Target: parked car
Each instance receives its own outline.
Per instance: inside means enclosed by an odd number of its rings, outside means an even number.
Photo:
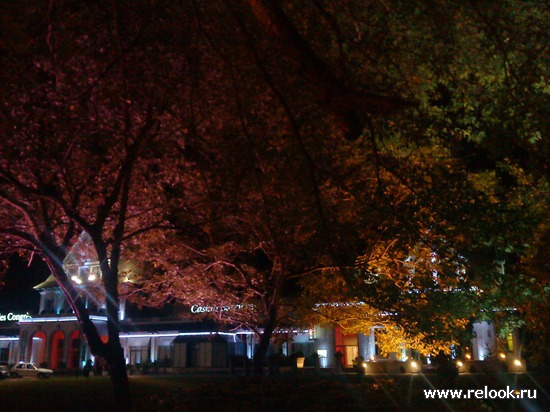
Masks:
[[[6,379],[10,377],[10,372],[8,367],[3,365],[0,365],[0,380],[2,379]]]
[[[33,363],[20,363],[11,368],[11,375],[16,378],[27,377],[49,378],[53,374],[53,370],[44,368],[39,368]]]

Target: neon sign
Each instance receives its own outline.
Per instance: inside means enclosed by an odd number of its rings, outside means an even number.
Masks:
[[[18,314],[11,312],[7,314],[4,314],[0,313],[0,322],[9,322],[20,321],[33,318],[30,316],[28,312],[24,314]]]

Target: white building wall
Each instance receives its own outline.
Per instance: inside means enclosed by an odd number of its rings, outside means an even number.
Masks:
[[[497,346],[496,336],[493,323],[484,321],[484,322],[473,323],[473,331],[475,336],[472,340],[472,353],[474,360],[484,360],[492,355],[495,355]]]
[[[315,346],[317,352],[320,356],[320,368],[331,368],[336,366],[335,351],[335,340],[334,329],[330,328],[324,328],[319,326],[315,326],[315,335],[316,339]]]

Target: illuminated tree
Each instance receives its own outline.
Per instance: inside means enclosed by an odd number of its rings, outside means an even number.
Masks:
[[[179,157],[171,158],[169,148],[182,134],[172,126],[148,66],[135,63],[147,57],[136,43],[149,20],[136,12],[124,21],[117,6],[103,8],[82,4],[51,3],[47,9],[41,4],[22,3],[2,5],[2,23],[10,26],[9,41],[3,43],[2,95],[0,157],[0,236],[3,257],[15,252],[39,256],[47,263],[77,318],[93,355],[105,359],[109,367],[117,401],[121,410],[131,409],[125,361],[119,338],[119,267],[125,244],[137,234],[163,227],[165,221],[159,211],[164,204],[164,185],[171,181],[172,169],[182,164]],[[102,286],[106,295],[108,342],[103,343],[63,265],[64,260],[83,232],[89,236],[93,253],[91,257],[100,261]]]
[[[444,329],[451,325],[442,293],[453,287],[489,286],[499,275],[488,269],[500,254],[516,255],[515,271],[528,270],[539,258],[538,245],[545,232],[546,207],[540,196],[547,188],[543,139],[544,107],[547,92],[544,56],[545,13],[537,2],[456,3],[452,2],[312,1],[300,2],[268,0],[189,2],[136,1],[104,7],[77,2],[2,4],[1,20],[10,38],[0,44],[3,53],[0,176],[2,231],[6,249],[39,252],[48,262],[85,329],[92,351],[112,350],[124,399],[127,388],[116,331],[117,270],[122,251],[129,257],[145,254],[158,268],[144,286],[151,292],[151,302],[168,299],[230,307],[243,304],[243,310],[214,313],[228,321],[256,326],[261,337],[259,363],[275,328],[296,311],[299,279],[320,279],[323,270],[337,271],[349,285],[347,299],[370,300],[374,309],[424,307],[418,318],[402,319],[406,333],[430,327],[426,314],[436,301]],[[100,344],[59,264],[81,231],[89,233],[101,263],[106,292],[114,298],[109,309],[112,338],[107,345]],[[503,280],[509,291],[490,303],[502,303],[527,287],[508,276]],[[404,262],[410,255],[416,260],[414,277]],[[545,279],[539,273],[534,280],[541,296]],[[439,276],[434,281],[431,257],[435,252]],[[406,290],[419,290],[421,299],[412,300]],[[391,259],[381,260],[384,250],[391,251]],[[371,284],[361,277],[378,276]]]
[[[305,279],[305,300],[313,306],[330,287],[322,281],[324,272],[337,272],[348,285],[343,300],[368,302],[375,311],[395,311],[405,336],[425,347],[441,347],[457,340],[458,330],[483,308],[505,305],[503,300],[489,298],[487,286],[495,280],[494,260],[513,243],[524,242],[530,229],[540,232],[545,209],[540,196],[547,184],[540,172],[545,163],[541,158],[544,90],[544,66],[538,56],[545,50],[536,41],[545,32],[541,9],[515,1],[478,5],[470,4],[406,2],[285,2],[248,0],[249,10],[238,2],[195,4],[194,20],[201,36],[195,49],[200,67],[219,67],[215,74],[200,69],[195,80],[199,89],[212,91],[196,98],[193,110],[199,123],[192,131],[201,137],[183,151],[194,163],[206,194],[198,204],[172,216],[185,240],[194,229],[200,240],[190,255],[157,252],[159,265],[173,268],[149,281],[150,296],[242,310],[213,312],[216,318],[258,329],[261,339],[259,358],[265,351],[273,328],[297,310],[297,279]],[[509,290],[523,290],[527,285],[508,278]],[[216,121],[207,115],[216,100]],[[534,202],[526,209],[519,205],[530,198]],[[232,24],[218,25],[221,15]],[[522,48],[526,42],[534,53]]]
[[[540,135],[545,128],[544,109],[547,98],[547,71],[543,57],[548,51],[540,42],[547,14],[538,3],[502,2],[498,4],[466,4],[399,2],[390,5],[374,4],[339,15],[339,19],[360,24],[366,31],[354,49],[368,54],[363,45],[386,50],[377,56],[386,63],[381,70],[399,70],[399,76],[410,88],[418,107],[401,118],[375,120],[368,130],[372,138],[377,178],[380,184],[380,207],[387,207],[385,216],[395,216],[395,224],[407,229],[400,233],[390,232],[361,253],[355,265],[359,280],[349,279],[347,299],[370,302],[378,311],[395,310],[397,321],[409,335],[422,332],[427,338],[434,333],[453,330],[436,323],[455,313],[458,322],[474,315],[483,319],[498,320],[511,314],[506,308],[515,308],[510,324],[520,325],[528,319],[539,319],[533,308],[540,312],[548,296],[548,280],[533,264],[540,256],[547,230],[548,207],[543,193],[548,189],[547,168],[543,153],[548,152]],[[418,265],[419,261],[429,262],[435,259],[432,265]],[[361,276],[367,276],[367,286],[361,284]],[[333,319],[346,319],[345,312]],[[360,18],[368,10],[371,18]],[[370,43],[376,33],[377,44]],[[381,255],[390,257],[380,262]],[[365,319],[366,327],[373,322]],[[410,275],[414,264],[415,276]]]

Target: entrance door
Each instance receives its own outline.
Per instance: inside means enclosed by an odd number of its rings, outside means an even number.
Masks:
[[[348,367],[353,365],[353,360],[358,357],[358,346],[345,346],[345,362]]]
[[[62,331],[57,331],[54,335],[52,340],[51,367],[53,369],[59,369],[60,365],[64,360],[64,350],[65,336]]]

